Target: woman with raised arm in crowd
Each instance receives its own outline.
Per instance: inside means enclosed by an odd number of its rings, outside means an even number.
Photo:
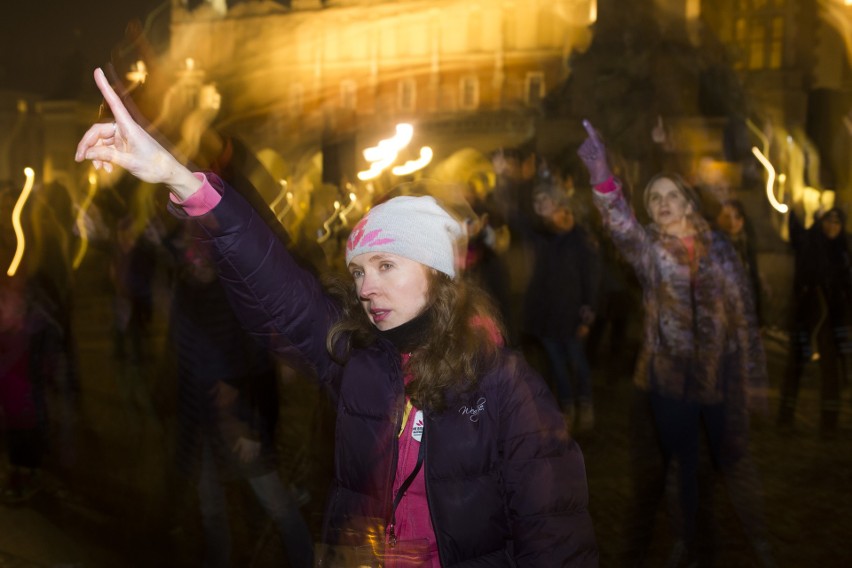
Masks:
[[[385,566],[596,566],[598,558],[588,506],[588,492],[581,450],[567,435],[559,409],[546,384],[519,357],[503,347],[496,316],[483,297],[460,276],[456,252],[464,229],[433,197],[396,197],[372,208],[354,229],[347,243],[346,260],[351,279],[327,293],[312,272],[300,266],[279,238],[226,182],[213,175],[188,170],[134,121],[99,69],[94,78],[115,116],[115,123],[95,123],[80,140],[75,157],[110,171],[118,165],[143,181],[169,187],[172,213],[197,223],[212,251],[219,274],[243,327],[278,353],[309,366],[337,399],[335,466],[317,562],[322,566],[376,565],[382,557]]]
[[[742,263],[728,240],[710,228],[700,214],[697,194],[677,174],[658,174],[649,181],[644,190],[644,205],[653,223],[643,228],[622,192],[622,183],[611,172],[604,143],[590,123],[584,121],[588,136],[577,152],[588,169],[594,190],[593,199],[617,248],[633,267],[642,286],[645,317],[641,349],[634,374],[634,383],[648,409],[663,462],[662,474],[637,480],[636,497],[645,509],[635,512],[633,539],[626,552],[630,566],[641,565],[650,539],[656,508],[664,492],[666,474],[676,462],[680,518],[675,527],[678,538],[670,558],[670,566],[689,565],[698,558],[696,525],[699,509],[698,463],[701,438],[706,438],[715,468],[722,473],[732,502],[760,561],[770,563],[763,518],[761,488],[748,452],[748,409],[765,410],[766,364],[750,288]]]

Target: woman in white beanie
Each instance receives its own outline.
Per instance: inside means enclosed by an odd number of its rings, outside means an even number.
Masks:
[[[170,189],[173,214],[196,222],[215,253],[218,272],[244,328],[280,355],[293,358],[310,368],[337,400],[335,467],[318,558],[319,566],[570,566],[596,566],[598,557],[590,518],[584,465],[579,447],[567,436],[559,409],[546,384],[519,357],[503,348],[496,317],[486,298],[460,278],[457,252],[464,227],[431,197],[397,197],[373,208],[355,227],[347,243],[346,260],[352,280],[326,291],[311,272],[298,265],[282,241],[240,195],[215,175],[190,172],[133,120],[99,69],[94,78],[115,116],[115,122],[93,124],[78,144],[76,160],[92,160],[96,168],[120,166],[144,182],[165,184]]]

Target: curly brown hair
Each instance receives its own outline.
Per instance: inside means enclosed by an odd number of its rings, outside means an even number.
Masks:
[[[412,373],[414,378],[406,387],[406,393],[417,407],[437,411],[445,409],[449,392],[465,392],[474,388],[482,377],[494,364],[505,335],[502,322],[488,294],[476,284],[463,277],[455,279],[435,270],[429,270],[427,310],[431,311],[425,343],[412,352],[405,371]],[[378,338],[375,327],[367,316],[355,292],[355,283],[340,275],[335,275],[324,280],[325,287],[342,305],[342,316],[330,330],[327,337],[327,348],[334,358],[344,364],[352,349],[366,347]]]

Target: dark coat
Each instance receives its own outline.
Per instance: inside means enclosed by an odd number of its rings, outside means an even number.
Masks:
[[[539,337],[558,339],[575,335],[581,323],[591,324],[590,314],[584,317],[581,309],[596,310],[597,294],[600,284],[600,261],[596,249],[585,230],[575,226],[571,231],[563,232],[541,231],[533,234],[532,239],[535,249],[535,266],[525,297],[525,331]]]
[[[795,266],[793,290],[792,329],[793,348],[796,356],[805,361],[810,360],[812,353],[812,336],[823,326],[827,326],[838,351],[847,354],[852,352],[850,337],[852,333],[852,263],[845,228],[837,238],[830,240],[823,232],[820,220],[816,220],[810,228],[806,229],[795,213],[791,211],[788,220],[790,240],[795,256]]]
[[[425,476],[429,505],[443,567],[525,566],[596,566],[598,557],[588,507],[588,494],[581,450],[567,435],[560,412],[546,384],[516,355],[506,350],[497,365],[482,378],[474,392],[449,396],[447,411],[425,414]],[[404,391],[400,354],[389,342],[379,338],[368,348],[353,350],[345,366],[337,363],[326,350],[326,334],[340,316],[339,307],[308,269],[302,268],[251,207],[213,175],[210,181],[223,192],[223,199],[211,212],[197,218],[217,254],[217,265],[238,317],[252,334],[267,341],[280,355],[297,357],[338,397],[334,477],[322,536],[326,543],[356,545],[382,541],[391,506],[398,448],[397,437],[403,413]]]

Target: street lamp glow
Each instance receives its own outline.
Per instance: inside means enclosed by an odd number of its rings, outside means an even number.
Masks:
[[[17,241],[16,250],[7,272],[7,276],[14,276],[19,266],[22,259],[25,247],[25,237],[20,220],[23,208],[31,192],[34,182],[34,170],[27,166],[24,170],[26,178],[24,186],[12,212],[12,222]]]

